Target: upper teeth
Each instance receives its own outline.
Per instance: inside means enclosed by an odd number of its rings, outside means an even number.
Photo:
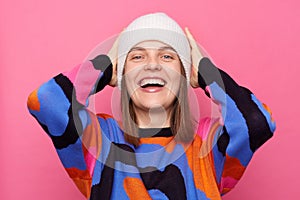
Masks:
[[[165,84],[165,82],[161,79],[156,78],[153,78],[149,79],[143,79],[140,84],[141,86],[142,87],[148,84],[158,84],[164,86]]]

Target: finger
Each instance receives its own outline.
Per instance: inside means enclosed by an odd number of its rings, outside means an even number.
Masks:
[[[194,37],[192,35],[187,27],[185,29],[186,34],[188,38],[189,39],[195,41]]]
[[[188,39],[192,48],[197,48],[197,45],[195,40],[193,36],[190,32],[188,28],[186,27],[185,26],[185,31]]]

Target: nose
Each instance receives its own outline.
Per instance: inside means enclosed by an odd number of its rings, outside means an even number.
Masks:
[[[148,59],[148,61],[144,68],[146,70],[152,70],[150,71],[155,70],[161,70],[162,67],[159,62],[158,58],[157,58],[154,56],[150,56]]]

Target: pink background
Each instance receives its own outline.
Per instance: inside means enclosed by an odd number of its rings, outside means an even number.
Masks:
[[[225,200],[233,200],[298,199],[300,192],[300,170],[299,142],[300,138],[298,126],[299,96],[300,26],[300,4],[298,0],[253,0],[249,1],[233,0],[220,1],[214,0],[191,0],[177,1],[159,0],[101,1],[97,0],[83,1],[68,1],[54,0],[48,1],[26,0],[1,0],[0,5],[0,83],[1,96],[0,100],[1,118],[0,126],[1,133],[0,146],[1,160],[0,199],[41,199],[45,200],[62,199],[82,200],[83,198],[62,168],[54,149],[49,139],[36,122],[27,112],[26,103],[28,94],[43,82],[60,72],[68,69],[81,62],[98,43],[116,34],[133,19],[140,15],[152,12],[162,11],[167,13],[178,21],[183,26],[188,26],[198,41],[209,52],[216,64],[234,77],[237,82],[250,88],[258,97],[269,105],[277,122],[277,130],[275,136],[257,152],[242,179],[233,191],[224,197]],[[103,105],[103,112],[109,112],[110,100]],[[105,90],[102,95],[110,95],[110,90]]]

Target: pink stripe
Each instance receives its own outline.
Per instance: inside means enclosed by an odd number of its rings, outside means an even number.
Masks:
[[[206,117],[208,118],[201,119],[200,123],[198,127],[197,134],[201,137],[203,141],[206,140],[210,132],[211,128],[211,126],[217,122],[219,122],[220,124],[221,119],[217,118],[210,118]]]
[[[230,189],[234,188],[234,187],[237,183],[239,181],[231,177],[222,177],[221,181],[220,190],[221,191],[225,188]]]
[[[77,100],[84,105],[85,105],[87,99],[97,80],[101,71],[95,69],[91,61],[87,61],[77,66],[71,71],[67,73],[63,74],[68,77],[73,84],[74,85],[77,97]]]
[[[91,176],[93,174],[93,172],[95,165],[96,161],[95,163],[96,159],[96,147],[91,147],[88,149],[88,153],[85,156],[85,161],[87,165],[88,170],[90,173]]]
[[[72,71],[64,72],[63,75],[67,77],[68,77],[70,81],[74,84],[74,82],[76,78],[76,76],[81,65],[80,63],[79,65],[78,65],[71,70]]]
[[[198,127],[197,133],[201,138],[202,140],[206,140],[207,137],[209,132],[210,125],[211,119],[209,118],[203,118],[205,119],[201,119],[201,120]]]

